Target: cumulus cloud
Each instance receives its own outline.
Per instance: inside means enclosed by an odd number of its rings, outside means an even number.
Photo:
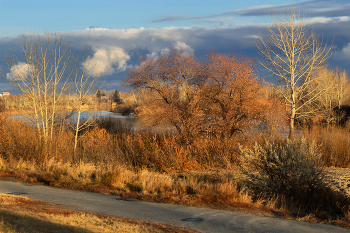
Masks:
[[[189,46],[185,43],[184,42],[176,41],[177,42],[173,43],[172,47],[176,48],[175,49],[180,51],[184,53],[191,54],[191,56],[194,52],[194,50]],[[170,50],[169,48],[165,48],[161,50],[160,53],[161,54],[163,55],[168,53]],[[151,55],[152,56],[156,54],[154,51]]]
[[[99,47],[95,48],[95,52],[93,56],[88,58],[86,62],[89,66],[88,69],[95,75],[109,75],[114,73],[117,71],[124,71],[127,67],[127,62],[130,58],[130,56],[126,53],[124,49],[118,47],[112,46],[107,46],[103,47]]]
[[[73,46],[80,47],[82,41],[93,49],[95,53],[90,59],[96,62],[101,74],[107,75],[123,71],[128,67],[135,64],[138,55],[147,55],[151,56],[160,53],[166,53],[171,46],[181,50],[185,50],[190,53],[199,53],[211,50],[240,53],[249,56],[257,56],[255,47],[257,38],[257,29],[263,36],[266,35],[265,24],[259,25],[251,25],[236,27],[218,27],[214,28],[206,27],[176,27],[154,28],[135,28],[121,29],[87,30],[67,32],[66,35],[72,42]],[[335,17],[324,20],[319,18],[309,21],[310,28],[315,28],[318,36],[325,41],[331,43],[335,37],[334,44],[339,51],[350,42],[350,17]]]
[[[27,79],[27,78],[29,74],[34,68],[30,65],[26,63],[20,62],[16,65],[13,65],[10,70],[10,72],[6,73],[6,78],[9,80],[23,80]]]

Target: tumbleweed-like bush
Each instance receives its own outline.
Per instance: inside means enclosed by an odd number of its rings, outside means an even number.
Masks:
[[[318,147],[315,142],[307,143],[305,138],[298,140],[287,140],[285,144],[279,144],[272,142],[266,142],[263,146],[255,144],[254,149],[245,149],[240,146],[241,162],[240,166],[242,171],[246,176],[246,184],[255,196],[264,198],[281,197],[286,201],[287,206],[292,206],[297,209],[306,211],[313,210],[332,210],[332,212],[339,212],[341,208],[347,205],[348,201],[344,195],[329,188],[324,181],[325,173],[322,164],[321,154]]]

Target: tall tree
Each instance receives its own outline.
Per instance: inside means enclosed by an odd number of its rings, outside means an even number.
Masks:
[[[22,57],[18,58],[15,52],[11,52],[4,57],[10,72],[6,76],[7,81],[22,91],[24,95],[30,99],[34,113],[33,117],[38,131],[46,143],[53,135],[55,124],[59,115],[57,109],[57,103],[59,102],[69,86],[69,82],[73,74],[70,68],[71,62],[71,54],[69,50],[69,43],[63,39],[62,35],[54,33],[47,33],[43,34],[23,34],[18,40],[18,45],[20,49]]]
[[[267,38],[260,34],[257,36],[259,37],[257,47],[262,59],[259,61],[262,66],[273,75],[278,83],[275,87],[282,95],[289,109],[290,125],[289,138],[293,138],[295,118],[298,118],[300,111],[308,104],[316,99],[326,89],[321,89],[313,92],[305,92],[304,89],[308,86],[318,81],[317,79],[312,79],[311,75],[316,68],[321,67],[331,54],[330,48],[327,48],[322,42],[318,40],[314,31],[308,27],[307,22],[302,15],[294,10],[290,10],[284,15],[270,14],[272,24],[266,24],[268,36]],[[302,94],[307,93],[307,95]]]
[[[86,50],[82,50],[81,54],[77,58],[75,70],[74,79],[74,91],[78,99],[76,108],[76,112],[77,116],[75,126],[74,124],[75,135],[74,152],[73,163],[76,159],[76,154],[78,142],[78,136],[79,132],[87,128],[93,124],[96,118],[95,114],[90,114],[89,117],[85,118],[85,122],[81,122],[81,115],[83,110],[82,107],[84,99],[87,96],[95,93],[97,88],[103,84],[98,83],[100,76],[96,71],[96,64],[92,62],[89,58],[91,54]],[[83,59],[82,63],[79,62]]]

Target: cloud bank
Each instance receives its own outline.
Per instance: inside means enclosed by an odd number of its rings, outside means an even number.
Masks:
[[[96,64],[95,74],[101,75],[107,77],[106,84],[106,89],[121,89],[121,84],[120,79],[124,78],[128,69],[138,63],[138,56],[143,55],[151,56],[157,53],[166,53],[168,48],[172,46],[190,53],[199,55],[213,50],[226,53],[233,53],[248,56],[254,58],[258,56],[256,51],[257,31],[265,36],[265,24],[234,27],[176,27],[154,28],[142,28],[112,29],[97,27],[90,27],[81,31],[75,31],[63,32],[64,37],[71,41],[72,48],[79,50],[84,44],[93,50],[92,56],[87,60]],[[315,29],[318,36],[326,43],[333,46],[333,54],[329,62],[332,68],[338,67],[346,70],[350,73],[349,61],[350,59],[350,16],[335,17],[322,17],[314,18],[309,21],[309,26]],[[5,52],[11,43],[16,49],[16,37],[0,37],[0,48]],[[5,72],[12,73],[12,69]]]

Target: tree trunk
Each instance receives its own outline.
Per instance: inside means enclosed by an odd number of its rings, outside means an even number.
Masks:
[[[294,123],[295,117],[294,119],[295,115],[295,108],[293,112],[293,109],[292,112],[290,120],[290,124],[289,135],[288,137],[290,140],[294,138]]]
[[[296,112],[295,97],[295,86],[293,85],[291,85],[291,107],[290,124],[290,129],[288,138],[291,140],[294,138],[294,130],[295,116]],[[294,83],[294,78],[292,78],[292,79]]]

